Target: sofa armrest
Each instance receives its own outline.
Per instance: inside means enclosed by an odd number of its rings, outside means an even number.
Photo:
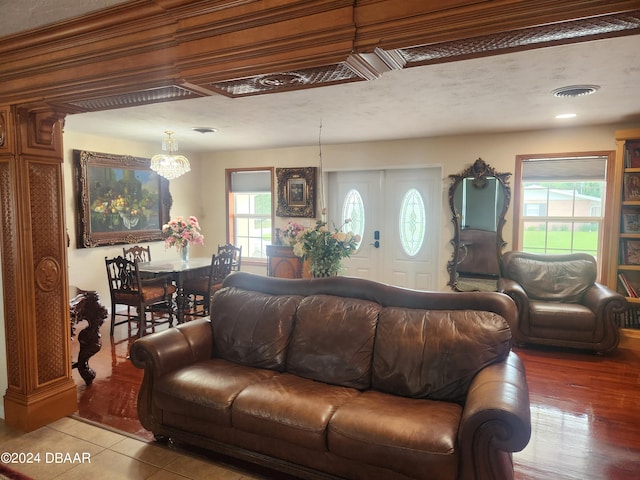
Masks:
[[[497,290],[509,296],[516,304],[518,313],[515,320],[516,324],[510,324],[510,326],[515,343],[523,342],[526,338],[526,334],[529,330],[529,298],[523,287],[517,282],[508,278],[502,277],[498,279]]]
[[[506,294],[516,301],[519,309],[521,305],[528,308],[528,297],[523,287],[517,282],[511,279],[502,277],[498,279],[497,290],[502,293]]]
[[[621,313],[625,311],[627,307],[627,301],[622,295],[599,283],[596,283],[586,291],[582,303],[598,315],[607,315],[615,313]]]
[[[512,352],[505,361],[488,366],[479,372],[474,379],[469,389],[462,415],[458,438],[460,447],[460,478],[493,479],[513,479],[513,468],[511,454],[525,448],[531,437],[531,425],[529,395],[524,366],[517,355]],[[500,457],[503,461],[489,461]]]
[[[145,370],[145,378],[149,375],[154,379],[167,373],[191,364],[211,358],[212,352],[212,334],[209,318],[200,318],[157,333],[151,334],[136,340],[133,344],[130,351],[130,358],[134,366]]]
[[[137,339],[130,348],[130,358],[134,366],[144,369],[144,374],[138,393],[137,411],[139,420],[143,427],[157,435],[162,431],[162,413],[154,406],[153,397],[154,386],[156,379],[170,372],[191,364],[211,358],[212,352],[212,333],[209,318],[202,318]]]

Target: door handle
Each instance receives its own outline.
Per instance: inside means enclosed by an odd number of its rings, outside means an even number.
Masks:
[[[375,231],[374,232],[374,239],[375,241],[369,245],[371,245],[375,247],[375,248],[379,248],[380,246],[380,241],[379,243],[380,237],[380,232],[381,231],[377,230]]]

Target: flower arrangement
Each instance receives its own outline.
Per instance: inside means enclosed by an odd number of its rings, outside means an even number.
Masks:
[[[343,225],[330,231],[325,221],[318,220],[315,227],[306,229],[298,233],[296,237],[296,242],[293,247],[294,254],[305,259],[311,259],[310,272],[315,277],[336,276],[341,266],[341,260],[355,252],[361,239],[359,235],[355,234],[351,231],[347,232],[342,231],[343,227],[352,221],[348,218]]]
[[[305,230],[304,226],[295,222],[290,221],[284,229],[280,230],[279,237],[282,244],[291,246],[296,244],[298,234]]]
[[[170,221],[162,227],[162,234],[166,248],[175,247],[179,252],[184,249],[187,249],[190,244],[204,245],[204,237],[200,232],[200,226],[195,216],[190,216],[186,222],[181,215]]]

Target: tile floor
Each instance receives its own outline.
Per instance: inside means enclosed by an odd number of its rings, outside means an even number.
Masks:
[[[265,477],[249,475],[235,467],[208,461],[195,455],[183,453],[157,444],[152,444],[120,432],[96,426],[75,418],[67,417],[27,434],[8,428],[0,418],[0,453],[11,452],[40,455],[40,463],[6,464],[11,468],[37,480],[63,479],[68,480],[102,479],[115,480],[135,480],[139,479],[160,480],[257,480]]]

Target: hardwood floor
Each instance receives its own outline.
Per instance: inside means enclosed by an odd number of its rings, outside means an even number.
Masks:
[[[532,438],[525,450],[514,455],[516,478],[520,480],[634,480],[640,477],[640,333],[626,330],[619,349],[612,354],[602,357],[580,352],[535,348],[520,348],[514,349],[524,361],[530,392],[532,427]],[[134,367],[127,358],[130,345],[135,337],[129,338],[127,325],[117,326],[114,338],[110,338],[107,323],[101,328],[103,345],[100,353],[90,360],[90,364],[98,375],[91,386],[86,386],[75,370],[74,377],[78,386],[79,416],[138,436],[151,442],[152,436],[138,423],[136,411],[137,390],[143,372]],[[74,353],[78,347],[74,341]]]

